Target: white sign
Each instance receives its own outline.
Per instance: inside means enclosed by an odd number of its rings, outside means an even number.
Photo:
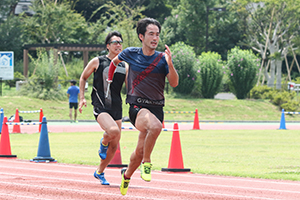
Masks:
[[[2,78],[2,80],[13,80],[14,78],[14,52],[9,51],[7,52],[0,51],[0,78]]]

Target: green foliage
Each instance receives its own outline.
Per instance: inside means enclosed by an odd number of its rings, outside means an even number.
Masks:
[[[238,99],[245,99],[247,95],[254,86],[256,82],[259,65],[259,61],[260,61],[251,51],[247,50],[242,50],[237,47],[234,47],[228,54],[228,60],[227,65],[229,69],[229,74],[228,74],[230,81],[230,87],[231,91],[235,94]]]
[[[160,35],[160,38],[167,44],[174,44],[177,42],[181,41],[185,41],[185,39],[182,33],[183,32],[182,27],[179,26],[178,23],[179,18],[178,17],[177,10],[174,10],[171,16],[167,17],[162,25],[162,31]]]
[[[190,94],[192,91],[194,87],[196,76],[194,66],[196,58],[193,50],[192,47],[191,47],[187,45],[182,42],[178,42],[170,47],[173,56],[173,60],[174,66],[178,73],[179,77],[179,82],[178,86],[174,88],[174,91],[181,94]]]
[[[39,1],[33,1],[32,9],[35,13],[32,17],[22,16],[24,34],[29,44],[36,43],[65,43],[69,44],[74,43],[86,43],[87,39],[89,35],[87,29],[87,24],[81,14],[75,13],[68,4],[64,3],[58,3],[56,4],[52,1],[48,0],[44,0],[44,5]]]
[[[59,71],[59,80],[61,85],[65,86],[69,86],[69,81],[72,80],[77,80],[75,81],[79,82],[80,77],[83,70],[83,60],[77,58],[73,58],[71,62],[66,63],[66,72],[63,66],[60,66]],[[67,74],[66,73],[67,70]],[[68,74],[68,76],[66,75]]]
[[[281,104],[281,109],[283,109],[288,112],[293,112],[297,110],[298,110],[298,109],[300,105],[299,101],[293,100],[289,100],[285,103]]]
[[[205,53],[205,52],[199,56],[197,61],[196,64],[197,68],[199,68],[197,72],[197,81],[200,84],[196,84],[196,87],[199,87],[202,95],[205,98],[209,98],[213,99],[215,95],[219,92],[223,76],[225,72],[225,68],[222,61],[221,62],[221,57],[218,53],[210,52]]]
[[[27,82],[28,83],[21,88],[21,94],[27,96],[41,99],[45,100],[52,99],[56,99],[61,100],[65,98],[65,94],[59,89],[58,84],[58,77],[59,65],[54,58],[53,51],[49,51],[49,57],[46,51],[38,51],[38,57],[36,60],[31,58],[35,66],[35,70],[30,78],[28,78]]]
[[[205,43],[206,21],[206,6],[213,7],[215,1],[207,0],[198,1],[192,0],[181,0],[180,3],[177,14],[178,14],[178,25],[180,32],[184,37],[185,40],[181,40],[181,41],[185,41],[185,43],[193,47],[197,55],[198,55],[205,50]]]
[[[208,51],[212,51],[217,52],[222,56],[222,60],[227,60],[227,51],[235,47],[238,43],[244,39],[244,28],[239,26],[242,21],[235,10],[233,10],[233,2],[228,2],[216,7],[221,7],[226,8],[226,11],[209,11],[209,18],[208,41]]]
[[[298,102],[295,100],[294,99],[296,93],[294,91],[290,92],[286,91],[280,91],[282,92],[278,92],[273,95],[271,101],[273,104],[278,106],[279,108],[279,110],[284,109],[287,111],[295,111],[297,110],[299,106],[299,102]]]
[[[255,99],[271,99],[272,95],[270,97],[269,93],[270,95],[275,89],[272,88],[267,86],[268,85],[264,85],[262,86],[256,86],[251,89],[250,94],[250,98]]]
[[[296,93],[295,91],[291,91],[279,90],[269,87],[265,85],[266,86],[257,86],[253,88],[250,92],[250,97],[256,99],[270,99],[270,100],[274,105],[278,106],[278,109],[281,110],[283,109],[287,111],[295,111],[299,109],[300,103],[296,97]]]
[[[0,24],[7,19],[10,15],[12,10],[11,9],[16,5],[19,0],[1,0],[0,3],[0,8],[1,6],[0,13]]]
[[[22,36],[20,33],[21,31],[22,33],[21,22],[17,17],[11,16],[13,17],[8,17],[4,23],[0,23],[0,47],[1,51],[13,51],[14,53],[14,59],[17,60],[21,60],[23,55],[23,51],[22,46],[23,45]],[[0,21],[1,19],[1,13],[0,15]]]

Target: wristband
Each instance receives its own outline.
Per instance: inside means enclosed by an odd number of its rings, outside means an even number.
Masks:
[[[116,67],[116,66],[112,60],[109,67],[108,76],[107,82],[108,80],[108,82],[112,82],[113,77]]]

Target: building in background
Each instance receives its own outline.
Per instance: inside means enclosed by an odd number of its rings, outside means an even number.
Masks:
[[[32,6],[32,1],[34,0],[20,0],[15,7],[14,12],[15,15],[18,15],[24,12],[28,15],[31,16],[34,14],[34,10],[33,12],[30,8],[31,4]]]

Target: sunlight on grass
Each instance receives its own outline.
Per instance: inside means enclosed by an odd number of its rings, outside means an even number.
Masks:
[[[261,178],[295,180],[300,180],[300,154],[298,153],[300,150],[300,133],[296,130],[263,130],[259,131],[247,130],[192,130],[188,131],[180,131],[180,137],[184,168],[190,168],[195,173]],[[49,137],[51,152],[51,156],[61,163],[66,163],[92,165],[96,167],[99,163],[98,151],[100,138],[103,134],[99,132],[90,132],[86,133],[49,133]],[[12,154],[17,155],[19,159],[33,159],[37,154],[39,138],[39,133],[36,134],[10,134],[12,150]],[[162,132],[158,139],[152,155],[153,170],[160,170],[168,167],[170,149],[172,137],[172,132]],[[122,160],[122,164],[128,164],[130,156],[136,145],[138,135],[138,131],[123,131],[120,143]]]

